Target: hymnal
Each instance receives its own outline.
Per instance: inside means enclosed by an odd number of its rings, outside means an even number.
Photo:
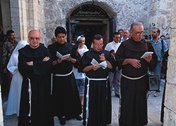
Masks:
[[[141,57],[142,58],[146,58],[144,57],[150,56],[154,53],[152,52],[145,52]]]
[[[62,60],[66,59],[70,57],[70,54],[63,55],[57,51],[56,54],[57,57]]]
[[[99,63],[93,58],[91,62],[92,65],[97,65],[103,68],[103,69],[107,68],[107,63],[108,62],[104,61],[100,63]]]

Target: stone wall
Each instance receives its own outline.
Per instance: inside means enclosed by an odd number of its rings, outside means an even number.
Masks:
[[[170,24],[171,20],[170,17],[171,7],[173,0],[117,0],[91,0],[93,1],[87,0],[71,0],[67,1],[63,0],[10,0],[10,11],[11,19],[6,20],[8,23],[4,21],[2,22],[5,27],[5,31],[12,28],[17,34],[17,39],[27,39],[27,34],[30,29],[36,28],[40,28],[42,31],[45,43],[47,43],[53,36],[53,32],[55,28],[59,25],[66,27],[66,21],[70,13],[77,7],[81,4],[91,3],[96,4],[108,12],[108,8],[116,14],[116,29],[125,28],[129,28],[131,23],[134,21],[142,21],[145,26],[145,33],[150,34],[151,27],[158,27],[161,29],[161,33],[169,37],[170,31]],[[6,0],[1,0],[2,5],[8,5]],[[5,21],[6,17],[6,16],[3,15]],[[3,10],[9,10],[1,8]],[[11,26],[8,25],[11,24]]]
[[[150,19],[149,17],[149,32],[150,34],[150,30],[154,27],[160,28],[161,32],[161,35],[166,35],[167,38],[169,38],[170,34],[171,27],[170,29],[171,21],[171,8],[173,0],[151,0],[150,2],[149,9],[150,7],[149,15]]]
[[[40,29],[44,34],[45,24],[44,16],[43,1],[41,0],[10,0],[11,19],[12,24],[12,28],[15,32],[16,34],[17,40],[23,39],[27,40],[27,36],[29,31],[32,29]]]
[[[167,78],[166,91],[165,100],[164,105],[165,103],[164,116],[164,126],[176,126],[176,98],[175,100],[176,92],[176,33],[176,18],[175,11],[176,13],[176,8],[175,6],[171,6],[171,25],[169,26],[171,30],[170,38],[171,38],[170,48],[169,52],[168,65]],[[172,5],[176,5],[176,1],[173,1]]]
[[[16,35],[16,37],[18,40],[21,36],[20,35],[20,13],[19,12],[21,8],[19,5],[20,1],[18,0],[10,0],[10,4],[11,18],[11,22],[12,28],[11,29],[15,31]]]
[[[158,27],[161,29],[161,33],[169,37],[170,27],[170,10],[173,0],[130,0],[132,1],[126,0],[91,0],[93,1],[87,0],[71,0],[67,1],[63,0],[10,0],[11,19],[12,23],[12,29],[14,29],[17,34],[17,39],[27,39],[27,34],[30,29],[36,28],[40,28],[42,31],[45,43],[47,43],[53,36],[54,29],[59,25],[66,27],[66,22],[69,17],[69,14],[80,5],[83,4],[89,3],[98,5],[108,13],[108,9],[112,11],[116,14],[116,30],[122,28],[129,28],[131,23],[135,21],[140,21],[144,23],[145,27],[145,34],[150,34],[151,27]]]
[[[46,35],[45,33],[46,39],[45,39],[47,43],[51,37],[52,39],[54,29],[59,25],[66,27],[66,20],[68,16],[72,11],[74,9],[79,5],[81,4],[92,3],[98,5],[104,9],[105,10],[111,9],[117,15],[116,20],[116,29],[125,28],[129,28],[131,23],[135,21],[140,21],[144,23],[145,27],[145,34],[150,34],[151,28],[156,27],[160,28],[161,30],[161,34],[166,35],[167,38],[169,38],[170,32],[170,26],[171,18],[170,20],[171,7],[173,0],[130,0],[132,1],[126,0],[91,0],[93,1],[87,0],[78,0],[80,1],[72,0],[68,1],[60,0],[45,0],[45,5],[44,12],[45,10],[45,15]]]
[[[92,0],[94,1],[86,0],[78,0],[80,1],[74,0],[65,1],[63,0],[45,0],[45,9],[44,7],[45,15],[45,20],[46,32],[45,37],[46,35],[45,41],[48,42],[53,36],[54,29],[59,25],[66,27],[66,20],[71,12],[78,6],[81,4],[92,3],[90,4],[95,4],[99,6],[103,9],[106,10],[111,9],[117,15],[116,19],[116,30],[122,28],[129,28],[131,23],[135,21],[142,21],[148,28],[148,20],[145,20],[149,18],[149,4],[148,0],[130,0],[132,1],[122,0]]]

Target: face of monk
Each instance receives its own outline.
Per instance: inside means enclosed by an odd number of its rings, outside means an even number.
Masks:
[[[57,33],[56,39],[57,41],[56,42],[60,44],[62,44],[66,43],[66,34],[64,33],[59,33],[58,35]]]
[[[101,52],[99,51],[103,50],[103,38],[99,39],[101,40],[97,40],[95,39],[93,43],[93,49],[97,52]]]
[[[41,40],[41,35],[39,31],[37,30],[31,30],[29,33],[28,37],[29,43],[32,48],[36,48],[40,46],[39,45]]]
[[[131,31],[131,37],[132,37],[134,41],[141,41],[143,37],[144,29],[143,25],[134,25]]]

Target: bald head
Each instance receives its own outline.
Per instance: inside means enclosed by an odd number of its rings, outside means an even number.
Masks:
[[[29,43],[32,48],[37,48],[39,46],[41,39],[41,34],[39,30],[31,30],[30,32],[29,30],[28,37]]]
[[[39,30],[35,29],[31,30],[30,30],[28,34],[28,37],[32,36],[30,35],[33,34],[39,34],[40,35],[41,34]]]

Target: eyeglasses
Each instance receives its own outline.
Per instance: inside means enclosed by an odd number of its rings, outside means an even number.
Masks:
[[[29,37],[30,40],[40,40],[40,38],[38,37]]]
[[[132,32],[136,35],[141,35],[145,32],[143,31],[139,32]]]

